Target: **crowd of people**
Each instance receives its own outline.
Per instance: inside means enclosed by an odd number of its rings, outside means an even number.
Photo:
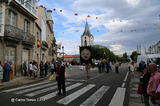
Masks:
[[[160,70],[158,70],[157,65],[158,64],[152,63],[150,62],[152,61],[148,61],[146,64],[144,61],[141,61],[137,66],[137,62],[133,62],[130,64],[129,65],[129,69],[132,73],[132,77],[134,78],[134,74],[136,70],[137,72],[141,73],[140,82],[139,86],[137,92],[139,93],[139,89],[141,93],[143,95],[144,99],[145,106],[159,106],[160,104]]]

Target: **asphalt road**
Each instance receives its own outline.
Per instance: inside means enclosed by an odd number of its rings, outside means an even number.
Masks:
[[[129,87],[130,73],[128,73],[128,68],[127,64],[122,64],[122,65],[119,69],[119,73],[115,73],[114,67],[113,66],[113,70],[108,73],[105,72],[99,73],[97,68],[92,69],[90,73],[91,75],[91,80],[88,82],[86,82],[86,74],[85,70],[80,70],[78,66],[73,67],[73,69],[70,73],[67,69],[66,72],[66,88],[67,92],[65,96],[61,95],[56,96],[56,94],[58,90],[56,82],[54,76],[51,81],[46,80],[46,81],[22,87],[5,90],[4,92],[0,93],[0,106],[62,106],[66,105],[71,106],[127,106],[129,105],[128,100],[129,102]]]

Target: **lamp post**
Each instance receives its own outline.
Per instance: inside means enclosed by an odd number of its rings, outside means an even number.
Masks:
[[[64,60],[64,46],[62,46],[63,58],[63,62]]]

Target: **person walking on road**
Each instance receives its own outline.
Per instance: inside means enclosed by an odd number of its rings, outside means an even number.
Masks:
[[[101,71],[102,65],[100,61],[98,64],[99,73],[103,72]]]
[[[109,68],[112,72],[112,62],[110,60],[109,64]]]
[[[53,62],[51,65],[51,75],[53,75],[55,67]]]
[[[3,75],[3,70],[4,72],[3,67],[1,63],[1,59],[0,61],[0,85],[2,85]]]
[[[48,60],[45,64],[45,78],[47,76],[48,70]]]
[[[32,75],[33,71],[33,67],[32,62],[30,62],[29,66],[30,78]]]
[[[107,61],[106,64],[106,73],[109,73],[109,61]]]
[[[119,73],[118,66],[119,68],[119,63],[116,59],[115,67],[116,71],[116,73]]]
[[[71,73],[72,70],[72,66],[70,62],[69,64],[69,70]]]
[[[42,78],[44,74],[44,70],[45,68],[43,62],[41,60],[40,67],[40,77]]]
[[[90,79],[90,71],[91,65],[92,64],[88,63],[85,68],[86,69],[87,79],[87,83]]]
[[[56,77],[57,81],[58,85],[57,83],[58,87],[58,89],[59,91],[57,95],[61,95],[61,88],[63,91],[63,95],[67,94],[66,93],[65,80],[65,66],[60,64],[62,63],[60,62],[59,61],[58,65],[57,69],[58,68],[56,76],[57,78]]]

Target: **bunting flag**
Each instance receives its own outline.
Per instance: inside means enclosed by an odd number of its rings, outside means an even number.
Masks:
[[[56,11],[55,7],[53,10],[54,11]]]
[[[120,22],[123,22],[121,19]]]
[[[79,13],[75,13],[75,16],[79,15],[77,14]]]
[[[79,32],[79,30],[76,30],[76,32]]]
[[[135,29],[134,31],[136,31]]]
[[[64,32],[61,33],[64,34]]]
[[[32,7],[33,9],[35,8],[33,7]]]
[[[59,50],[61,50],[61,44],[59,44]]]
[[[98,17],[95,18],[98,19]]]
[[[38,7],[35,8],[38,9]]]
[[[86,16],[89,18],[90,18],[90,15]]]
[[[119,31],[122,32],[122,30]]]
[[[133,32],[133,30],[130,31]]]
[[[99,30],[96,31],[99,32]]]
[[[59,11],[62,12],[62,10]]]
[[[141,24],[141,22],[138,23]]]
[[[149,24],[144,24],[147,26]]]

